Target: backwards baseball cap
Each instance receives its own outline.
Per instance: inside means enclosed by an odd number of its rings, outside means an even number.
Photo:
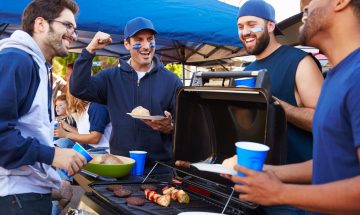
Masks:
[[[133,19],[127,22],[127,23],[124,30],[124,35],[125,39],[126,39],[133,36],[137,33],[142,30],[149,30],[153,32],[155,34],[157,34],[157,32],[154,27],[151,21],[145,18],[141,17],[137,17]]]
[[[275,18],[275,11],[273,7],[269,4],[263,0],[247,0],[239,9],[238,14],[238,18],[244,16],[253,16],[261,18],[275,23],[275,27],[274,34],[277,35],[283,35],[283,34],[280,29],[276,23]]]

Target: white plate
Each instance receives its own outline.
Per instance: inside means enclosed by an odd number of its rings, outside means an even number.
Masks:
[[[222,173],[231,175],[235,175],[238,173],[235,170],[229,169],[220,164],[215,164],[199,163],[198,163],[191,164],[191,165],[202,171],[205,171],[217,173]]]
[[[177,214],[180,215],[227,215],[225,214],[218,213],[206,212],[198,212],[200,211],[196,212],[196,211],[194,212],[184,212]]]
[[[135,115],[130,113],[126,113],[129,115],[134,118],[139,119],[154,120],[161,120],[166,118],[166,117],[159,115],[153,116],[149,116]]]

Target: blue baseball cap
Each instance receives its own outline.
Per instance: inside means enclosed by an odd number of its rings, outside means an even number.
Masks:
[[[253,16],[261,18],[275,23],[275,27],[274,34],[277,35],[283,35],[283,34],[280,29],[276,23],[275,18],[275,11],[273,7],[269,4],[263,0],[247,0],[239,9],[238,14],[238,18],[244,16]]]
[[[157,34],[157,32],[154,27],[152,22],[149,20],[143,17],[137,17],[133,19],[127,22],[127,23],[124,30],[124,35],[125,39],[126,39],[133,36],[137,33],[142,30],[149,30],[153,32],[155,34]]]

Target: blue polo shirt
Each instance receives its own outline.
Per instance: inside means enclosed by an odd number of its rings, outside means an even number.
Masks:
[[[360,145],[360,52],[360,48],[350,54],[335,67],[329,71],[323,85],[316,109],[313,122],[314,151],[313,168],[313,184],[322,184],[353,177],[360,175],[360,167],[357,150]]]

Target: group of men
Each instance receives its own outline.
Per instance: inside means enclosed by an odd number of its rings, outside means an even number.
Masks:
[[[305,8],[303,18],[304,23],[300,29],[300,42],[320,49],[328,58],[332,66],[323,84],[321,73],[311,55],[297,49],[279,44],[275,36],[281,33],[275,22],[275,12],[272,6],[261,0],[249,0],[240,7],[237,22],[240,39],[248,53],[256,56],[256,61],[248,66],[247,71],[266,68],[269,72],[273,88],[272,93],[285,110],[288,121],[288,166],[267,166],[264,172],[258,172],[236,165],[235,170],[245,173],[245,177],[224,175],[235,183],[235,190],[240,193],[239,199],[265,205],[290,205],[301,209],[322,213],[359,214],[360,207],[357,203],[360,191],[360,149],[360,101],[356,95],[360,78],[360,0],[314,0]],[[54,148],[52,144],[53,128],[51,124],[54,118],[51,96],[51,61],[56,56],[66,56],[71,43],[77,39],[75,15],[79,7],[71,0],[48,1],[44,0],[33,0],[24,11],[22,19],[22,30],[15,31],[10,38],[0,41],[0,91],[2,95],[0,106],[0,210],[15,214],[51,214],[51,191],[60,187],[60,179],[53,167],[64,169],[71,175],[76,174],[86,163],[85,159],[72,149]],[[131,58],[127,61],[120,60],[120,66],[103,71],[91,77],[91,63],[96,52],[111,43],[111,35],[101,32],[97,33],[75,62],[70,82],[70,92],[78,98],[107,105],[113,129],[110,145],[111,153],[128,156],[128,150],[146,150],[150,160],[167,161],[171,159],[171,145],[176,89],[182,86],[180,79],[166,69],[154,54],[156,30],[151,21],[140,16],[127,22],[124,32],[124,45],[129,50]],[[125,113],[140,105],[147,108],[154,115],[165,115],[166,119],[158,121],[133,119]],[[312,183],[314,185],[294,185],[290,183]],[[280,214],[269,207],[268,214]]]

